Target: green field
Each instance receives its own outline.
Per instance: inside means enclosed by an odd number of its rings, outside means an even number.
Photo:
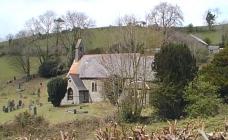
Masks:
[[[217,44],[221,43],[222,39],[222,32],[220,31],[206,31],[208,32],[196,33],[194,34],[204,40],[205,38],[209,38],[212,42],[212,44]]]
[[[199,37],[204,40],[205,38],[209,38],[210,39],[212,44],[217,45],[222,42],[222,36],[224,32],[224,31],[228,31],[228,24],[224,24],[226,25],[217,25],[215,26],[213,31],[209,31],[207,27],[205,26],[197,27],[199,31],[195,32],[193,32],[193,34]]]

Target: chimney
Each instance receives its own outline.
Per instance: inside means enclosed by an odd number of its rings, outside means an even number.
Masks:
[[[82,42],[82,39],[78,39],[77,43],[75,47],[75,62],[79,61],[84,54],[84,46]]]

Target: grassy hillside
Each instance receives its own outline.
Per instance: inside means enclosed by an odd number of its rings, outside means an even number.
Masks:
[[[13,57],[15,56],[4,56],[0,57],[0,82],[3,81],[13,79],[14,76],[22,78],[20,77],[24,76],[23,72],[21,71],[19,67],[14,64],[13,59],[14,59]],[[36,57],[32,57],[31,60],[31,74],[33,74],[37,73],[38,68],[39,64],[38,59]]]
[[[210,39],[212,44],[219,45],[217,44],[221,43],[222,39],[222,34],[223,36],[224,31],[228,31],[228,24],[223,24],[225,25],[217,25],[215,26],[213,31],[209,31],[207,26],[202,26],[194,27],[192,34],[193,34],[199,37],[204,40],[205,38],[209,38]],[[187,32],[188,28],[186,26],[183,31],[186,32]]]
[[[101,28],[95,28],[87,29],[83,30],[82,37],[84,43],[87,51],[88,50],[89,50],[97,48],[104,48],[109,47],[114,44],[120,41],[123,41],[124,37],[125,35],[126,37],[127,31],[129,35],[129,33],[126,28],[127,27],[120,27],[122,28],[116,27],[105,27]],[[134,27],[135,38],[138,40],[145,42],[145,45],[151,44],[147,47],[153,47],[151,48],[157,47],[158,42],[161,41],[162,37],[161,39],[162,34],[159,32],[155,30],[141,27]],[[60,45],[64,46],[61,42],[62,41],[63,43],[63,41],[67,42],[66,37],[67,36],[72,36],[72,32],[68,32],[66,36],[66,34],[62,34],[60,35]],[[50,39],[49,42],[49,46],[51,47],[55,47],[56,43],[56,35],[52,34]],[[45,47],[46,45],[46,39],[42,39],[37,42],[41,47]],[[8,42],[6,41],[0,43],[0,49],[8,46]]]

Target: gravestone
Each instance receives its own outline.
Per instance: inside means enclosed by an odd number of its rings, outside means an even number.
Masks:
[[[40,97],[40,88],[38,88],[37,92],[37,96]]]
[[[21,89],[21,83],[18,84],[18,89]]]
[[[9,107],[6,107],[4,112],[7,113],[9,112]]]
[[[5,108],[7,107],[3,106],[3,112],[5,112]]]
[[[22,100],[19,100],[18,105],[21,106],[22,106]]]
[[[37,115],[37,107],[35,105],[33,108],[33,114],[36,115]]]

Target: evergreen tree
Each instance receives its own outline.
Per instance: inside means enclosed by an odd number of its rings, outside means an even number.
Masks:
[[[160,52],[155,55],[155,60],[154,65],[153,67],[156,72],[156,77],[158,81],[159,88],[153,92],[151,98],[151,102],[160,117],[163,118],[175,119],[181,117],[179,116],[183,115],[183,111],[185,106],[184,97],[183,99],[184,94],[183,92],[186,84],[193,79],[197,71],[196,62],[195,58],[192,55],[189,49],[186,45],[182,44],[167,44],[162,47]]]
[[[53,106],[57,107],[55,106],[60,106],[61,101],[64,97],[67,90],[67,81],[61,78],[56,78],[52,79],[52,80],[48,82],[47,86],[48,94],[49,98],[48,96],[48,101],[52,101],[50,102],[54,105]]]
[[[201,72],[204,76],[206,81],[209,81],[214,85],[218,86],[218,92],[220,93],[220,97],[222,97],[224,102],[227,103],[228,103],[228,47],[225,47],[224,49],[214,56],[214,58],[210,64],[203,68]]]
[[[180,85],[184,86],[190,81],[193,79],[197,71],[196,62],[195,58],[194,58],[186,44],[167,44],[162,47],[160,52],[155,55],[155,60],[153,68],[157,73],[156,72],[156,77],[160,82],[168,84],[172,83],[175,85]]]

